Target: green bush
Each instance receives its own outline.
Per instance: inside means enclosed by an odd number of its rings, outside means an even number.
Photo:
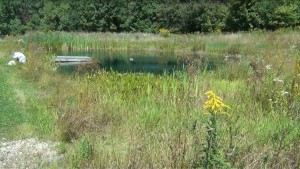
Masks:
[[[243,31],[247,31],[252,29],[258,25],[260,21],[260,17],[259,17],[257,12],[253,10],[253,6],[255,6],[255,2],[251,0],[246,0],[248,1],[232,1],[229,8],[229,13],[226,24],[227,28],[227,31],[238,31],[242,30]]]
[[[198,32],[216,32],[224,30],[226,18],[228,14],[228,9],[224,4],[212,3],[206,3],[202,4],[193,4],[188,8],[193,10],[191,10],[191,11],[186,17],[185,21],[187,25],[187,31]]]
[[[275,28],[277,29],[279,28],[283,28],[296,26],[296,25],[298,22],[297,6],[292,4],[291,5],[287,5],[279,6],[275,9],[273,17],[271,21],[270,20],[270,25]]]

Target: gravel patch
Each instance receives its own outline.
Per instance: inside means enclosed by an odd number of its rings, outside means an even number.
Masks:
[[[53,162],[63,157],[59,154],[55,151],[55,149],[58,144],[58,143],[49,141],[45,142],[38,141],[38,140],[34,138],[31,138],[27,139],[12,141],[8,141],[4,140],[0,141],[0,168],[3,169],[34,169],[39,168]]]

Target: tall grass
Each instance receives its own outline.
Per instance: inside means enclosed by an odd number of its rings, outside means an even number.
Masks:
[[[0,76],[1,80],[0,85],[0,98],[1,96],[0,105],[1,109],[0,110],[0,136],[1,138],[6,137],[10,136],[9,135],[15,127],[23,123],[25,120],[24,116],[22,116],[22,110],[21,108],[17,106],[17,104],[21,104],[20,102],[18,103],[18,99],[14,96],[14,89],[13,89],[8,81],[12,79],[9,78],[10,74],[8,72],[4,72],[5,69],[1,68],[1,72]]]
[[[41,57],[48,56],[41,47],[29,45],[28,47],[24,48],[23,44],[19,44],[16,38],[7,37],[1,47],[2,51],[1,56],[1,82],[2,86],[1,97],[1,134],[5,138],[7,138],[42,137],[49,138],[53,132],[53,124],[52,117],[48,113],[47,107],[42,99],[44,94],[32,85],[33,82],[38,82],[46,76],[48,68],[43,62],[45,60]],[[19,64],[15,66],[7,66],[8,61],[12,60],[12,51],[23,51],[27,57],[28,64],[23,65]],[[42,84],[37,87],[42,89]],[[38,58],[37,60],[32,58]]]
[[[36,42],[44,46],[48,51],[63,50],[101,50],[105,49],[110,50],[145,50],[183,52],[186,53],[203,52],[224,54],[225,53],[233,54],[254,55],[265,50],[267,46],[282,44],[276,42],[284,41],[290,44],[297,44],[297,36],[300,34],[296,31],[288,31],[284,33],[276,32],[272,33],[259,31],[259,32],[218,35],[203,35],[201,34],[197,35],[193,34],[181,35],[172,34],[167,37],[160,36],[159,34],[149,34],[137,33],[133,34],[127,33],[82,33],[52,32],[48,33],[36,32],[26,34],[24,38],[26,42]]]
[[[300,145],[299,108],[298,104],[300,96],[299,83],[299,56],[298,32],[288,32],[284,34],[277,32],[261,32],[220,35],[171,35],[167,37],[145,34],[97,34],[56,32],[48,34],[39,33],[26,35],[26,52],[29,59],[28,63],[16,71],[21,74],[19,81],[25,81],[34,86],[36,94],[31,95],[37,103],[27,102],[28,110],[38,114],[34,124],[44,132],[64,142],[62,150],[65,154],[65,167],[82,168],[184,168],[209,167],[205,161],[205,146],[207,142],[207,134],[210,128],[209,117],[202,106],[206,100],[204,93],[209,90],[215,91],[231,109],[230,116],[219,118],[215,126],[218,130],[216,160],[229,168],[295,168],[300,165],[300,155],[298,151]],[[44,45],[49,35],[49,44],[54,43],[60,44],[57,49],[67,50],[71,44],[71,50],[112,49],[133,50],[137,49],[154,50],[191,51],[193,58],[186,58],[187,63],[187,71],[178,71],[171,74],[156,75],[147,73],[121,73],[112,71],[96,70],[85,72],[79,71],[72,74],[62,74],[51,61],[52,55],[46,51],[53,50]],[[200,50],[210,53],[216,53],[227,57],[202,57]],[[215,63],[213,69],[208,69],[211,62]]]

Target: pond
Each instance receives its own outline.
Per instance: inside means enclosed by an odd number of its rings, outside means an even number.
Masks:
[[[124,51],[102,50],[95,51],[65,51],[57,52],[56,55],[63,56],[87,56],[91,57],[94,61],[98,63],[97,68],[106,70],[107,71],[115,71],[123,73],[126,72],[133,73],[151,73],[155,74],[170,73],[176,71],[180,71],[184,70],[187,65],[192,63],[196,64],[198,68],[202,69],[211,70],[215,69],[217,66],[223,64],[224,58],[217,57],[208,57],[200,56],[193,54],[178,54],[167,52],[160,52],[138,51]],[[77,66],[70,66],[61,66],[61,69],[65,71],[75,71]]]

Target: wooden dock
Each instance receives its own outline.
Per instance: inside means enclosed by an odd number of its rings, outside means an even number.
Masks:
[[[92,63],[92,58],[87,56],[56,56],[55,61],[55,62],[60,64],[61,65],[74,65],[87,64]]]

